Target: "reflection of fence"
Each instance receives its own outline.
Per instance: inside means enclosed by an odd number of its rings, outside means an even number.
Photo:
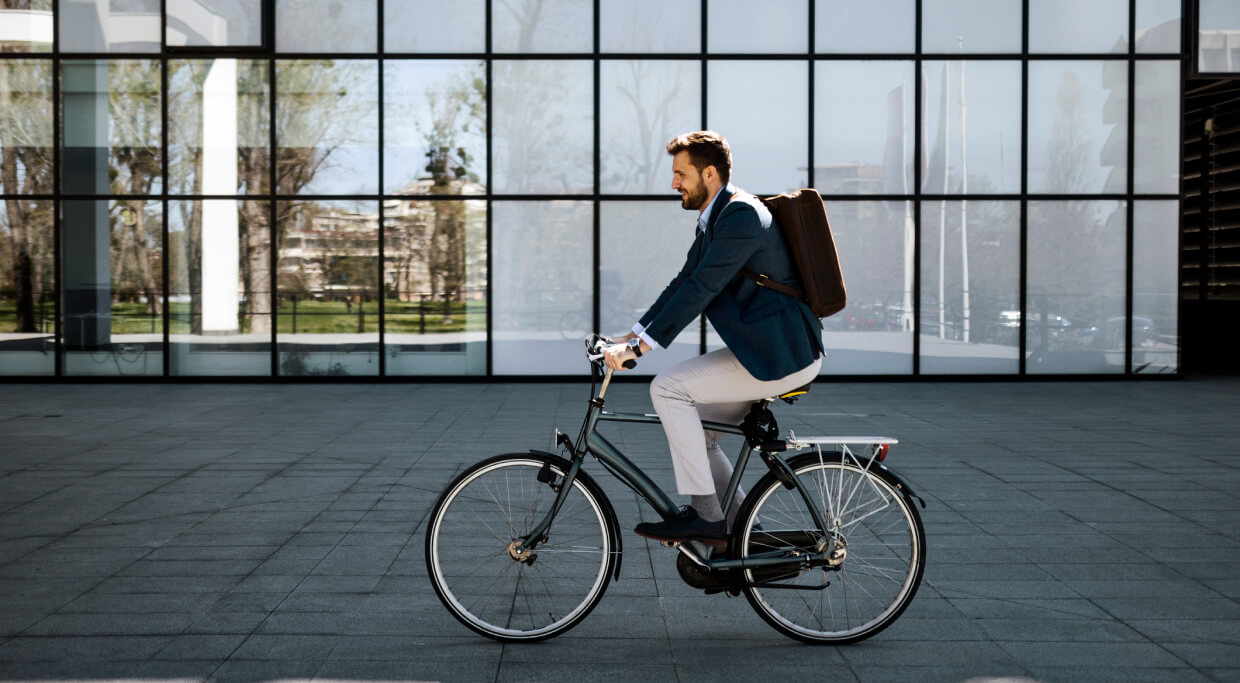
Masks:
[[[422,334],[441,332],[460,332],[471,326],[481,330],[484,326],[486,299],[483,290],[467,291],[464,296],[447,299],[441,294],[388,290],[384,327],[386,331]]]
[[[291,334],[298,334],[299,318],[309,318],[312,322],[307,324],[302,320],[306,332],[343,331],[334,329],[325,329],[335,327],[330,319],[338,320],[343,317],[356,316],[356,333],[366,332],[366,305],[369,292],[336,292],[331,300],[308,299],[295,295],[281,298],[277,313],[279,319],[289,318],[291,325]],[[376,302],[371,302],[373,306],[372,314],[377,316],[378,308]],[[291,311],[284,313],[286,304],[291,305]],[[336,309],[343,304],[345,309],[343,313]],[[326,319],[327,325],[322,324]]]

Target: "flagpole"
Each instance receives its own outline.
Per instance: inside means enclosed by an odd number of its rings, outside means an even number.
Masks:
[[[961,239],[963,328],[963,341],[967,344],[970,340],[970,297],[967,228],[967,198],[962,197],[961,206],[961,225],[960,229]],[[962,57],[959,63],[960,73],[959,81],[960,105],[960,137],[962,177],[962,195],[967,195],[967,168],[966,135],[965,63]],[[963,54],[963,45],[964,39],[962,35],[959,39],[960,50]]]
[[[940,339],[945,339],[945,266],[946,198],[941,200],[940,215],[940,228],[938,258],[938,334]],[[943,77],[944,81],[941,114],[943,118],[944,143],[943,148],[943,186],[941,191],[945,196],[948,190],[949,149],[950,129],[947,119],[949,110],[950,90],[949,70],[944,62]]]

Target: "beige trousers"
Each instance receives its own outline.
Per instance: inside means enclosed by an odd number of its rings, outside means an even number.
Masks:
[[[739,424],[755,401],[790,391],[810,382],[817,377],[822,359],[817,359],[807,367],[778,380],[762,381],[755,378],[742,366],[731,351],[725,348],[695,357],[664,370],[653,379],[650,390],[653,407],[659,416],[668,439],[678,493],[685,495],[724,494],[732,472],[732,464],[717,443],[720,434],[703,430],[702,420]]]

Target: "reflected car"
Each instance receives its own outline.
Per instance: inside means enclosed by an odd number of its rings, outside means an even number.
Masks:
[[[1059,331],[1074,327],[1074,323],[1066,317],[1056,314],[1046,314],[1044,323],[1043,315],[1032,311],[1027,317],[1028,328],[1033,329],[1045,323],[1053,331]],[[1002,327],[1019,328],[1021,323],[1021,312],[1017,310],[1004,310],[999,313],[998,325]]]
[[[1128,320],[1125,316],[1109,317],[1101,323],[1095,323],[1079,329],[1077,333],[1082,342],[1094,348],[1113,349],[1123,349]],[[1156,326],[1152,319],[1144,316],[1132,316],[1132,343],[1134,348],[1153,344],[1157,338]]]

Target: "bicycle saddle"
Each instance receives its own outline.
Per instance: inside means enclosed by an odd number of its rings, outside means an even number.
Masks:
[[[784,401],[789,404],[792,404],[801,396],[808,393],[811,387],[811,384],[807,384],[777,396],[776,398]]]

